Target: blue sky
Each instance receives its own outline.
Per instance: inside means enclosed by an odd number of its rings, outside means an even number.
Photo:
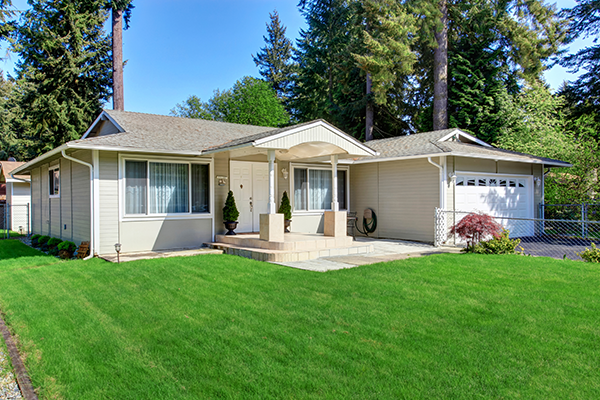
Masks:
[[[297,6],[298,0],[168,0],[134,0],[135,8],[132,15],[131,28],[124,32],[124,59],[128,61],[125,70],[125,109],[131,111],[160,114],[168,114],[173,107],[193,94],[207,101],[216,89],[227,89],[243,76],[260,76],[251,56],[264,45],[263,37],[266,33],[266,24],[269,20],[269,13],[276,9],[282,22],[287,28],[288,38],[296,39],[300,29],[306,26]],[[553,88],[558,88],[563,81],[575,78],[560,67],[555,67],[544,75]],[[15,55],[8,60],[0,63],[0,69],[12,74]],[[559,0],[557,7],[572,7],[574,0]],[[26,0],[14,0],[15,7],[22,9],[26,6]],[[588,39],[574,44],[571,48],[576,49],[592,42]],[[107,108],[112,108],[112,102],[108,102]]]

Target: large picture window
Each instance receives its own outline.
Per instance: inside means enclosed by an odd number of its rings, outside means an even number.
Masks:
[[[175,163],[126,160],[125,165],[125,214],[130,215],[144,215],[190,213],[209,213],[209,166],[205,164]]]
[[[332,199],[332,171],[327,169],[294,168],[294,211],[311,211],[330,210]],[[337,170],[338,178],[337,184],[338,186],[338,202],[341,210],[347,209],[347,203],[346,179],[347,170]]]
[[[59,197],[60,193],[60,170],[58,166],[54,166],[56,167],[51,167],[49,170],[49,196],[52,197]]]

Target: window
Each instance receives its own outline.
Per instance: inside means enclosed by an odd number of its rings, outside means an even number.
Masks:
[[[54,166],[56,167],[51,167],[49,170],[49,196],[52,197],[59,197],[60,191],[60,173],[59,166]]]
[[[294,210],[331,210],[332,194],[332,171],[329,169],[320,169],[294,168]],[[338,201],[340,209],[347,209],[347,193],[346,189],[347,181],[347,170],[338,170],[337,184],[338,188]]]
[[[209,166],[205,164],[154,162],[126,160],[125,165],[125,214],[133,215],[192,213],[209,213]]]

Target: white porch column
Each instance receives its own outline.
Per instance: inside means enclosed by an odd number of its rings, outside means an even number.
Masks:
[[[274,164],[275,158],[275,150],[270,149],[268,152],[268,157],[269,179],[269,193],[268,214],[276,214],[275,191],[275,168]]]
[[[338,177],[337,173],[338,155],[331,155],[332,175],[332,200],[331,207],[332,211],[339,211],[338,190]]]

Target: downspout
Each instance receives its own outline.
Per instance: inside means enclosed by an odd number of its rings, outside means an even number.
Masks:
[[[88,167],[90,171],[90,218],[91,222],[90,227],[90,255],[84,258],[84,260],[88,260],[94,257],[94,253],[95,246],[94,239],[94,228],[95,224],[94,217],[94,174],[93,176],[94,169],[92,165],[88,163],[70,156],[66,155],[65,150],[62,150],[61,153],[64,158],[69,160],[83,165]]]
[[[445,208],[444,199],[445,201],[444,192],[444,183],[445,179],[444,178],[445,163],[444,161],[444,166],[438,164],[433,161],[432,161],[431,157],[427,157],[428,162],[439,169],[440,179],[440,185],[439,189],[440,193],[440,209],[444,210]]]

